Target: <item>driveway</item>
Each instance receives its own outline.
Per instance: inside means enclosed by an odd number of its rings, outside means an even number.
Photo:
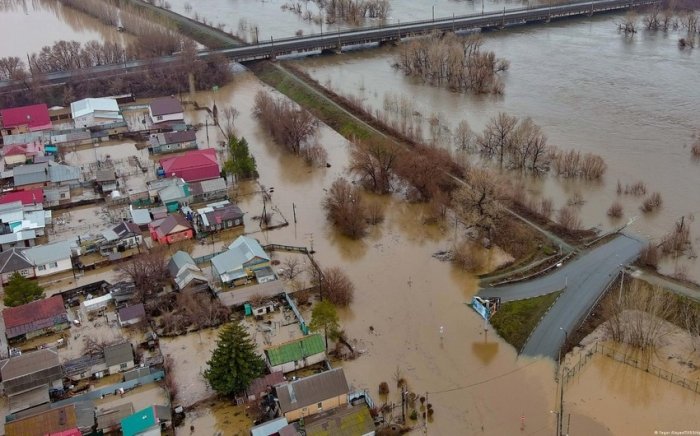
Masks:
[[[504,302],[535,297],[562,290],[563,292],[532,333],[521,352],[530,356],[544,355],[555,359],[565,339],[565,332],[571,332],[592,307],[606,288],[614,279],[623,266],[633,262],[638,256],[645,242],[632,236],[622,234],[611,241],[584,254],[575,260],[547,275],[530,281],[494,288],[483,289],[477,294],[482,297],[499,296]]]

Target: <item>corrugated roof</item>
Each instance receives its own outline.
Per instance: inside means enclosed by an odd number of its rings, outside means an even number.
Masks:
[[[193,195],[199,195],[205,193],[209,193],[219,191],[227,191],[226,180],[220,177],[219,178],[190,183],[190,188]]]
[[[130,402],[121,404],[109,409],[103,410],[96,412],[97,430],[108,429],[114,427],[121,426],[121,420],[126,417],[132,415],[134,412],[133,404]]]
[[[5,324],[7,338],[13,338],[34,331],[67,322],[66,310],[61,295],[56,295],[49,298],[34,301],[20,306],[7,308],[3,310],[2,314]]]
[[[153,116],[161,116],[175,114],[183,112],[183,108],[179,101],[173,97],[162,97],[153,99],[150,103],[151,112]]]
[[[206,149],[204,150],[196,150],[190,151],[180,156],[176,156],[160,160],[164,173],[168,176],[174,176],[181,177],[189,182],[218,178],[219,177],[219,168],[216,155],[216,150],[212,149]]]
[[[325,344],[322,336],[318,334],[313,334],[277,346],[266,349],[265,352],[272,367],[284,364],[285,363],[299,361],[313,355],[325,352]]]
[[[150,406],[126,417],[121,420],[122,432],[123,436],[134,436],[158,424],[155,408],[154,406]]]
[[[140,303],[138,304],[122,308],[118,312],[119,321],[123,322],[127,321],[141,318],[145,318],[146,313],[145,312],[144,304]]]
[[[44,194],[42,188],[35,188],[37,189],[32,189],[17,191],[13,191],[5,193],[0,196],[0,204],[4,204],[13,202],[17,201],[21,201],[23,205],[39,204],[43,203],[44,198]]]
[[[135,209],[131,208],[130,211],[132,219],[136,225],[144,225],[149,224],[152,220],[148,209]]]
[[[97,111],[104,112],[119,112],[119,107],[116,100],[109,98],[87,98],[71,103],[71,109],[72,117],[76,118],[90,114]]]
[[[42,104],[38,104],[20,107],[4,109],[0,110],[0,115],[3,127],[10,129],[22,125],[28,125],[30,129],[41,128],[51,128],[51,123],[47,105],[43,103]]]
[[[45,384],[32,389],[9,397],[9,412],[13,413],[31,408],[43,404],[49,403],[50,399],[49,394],[49,386]]]
[[[161,141],[161,144],[172,144],[188,142],[196,141],[196,134],[194,130],[188,130],[184,131],[180,131],[168,132],[163,133],[163,141]]]
[[[164,236],[169,234],[178,226],[183,226],[189,229],[193,228],[192,227],[185,217],[179,214],[173,214],[167,216],[159,222],[155,222],[152,224],[153,228]]]
[[[57,367],[60,367],[57,350],[52,349],[44,349],[33,352],[25,353],[19,356],[11,358],[0,363],[0,373],[4,382],[41,371]]]
[[[288,425],[288,421],[285,417],[281,417],[276,419],[260,424],[251,428],[250,430],[251,436],[268,436],[277,434],[280,430]]]
[[[257,396],[261,393],[266,391],[268,387],[271,387],[284,382],[284,374],[280,371],[275,371],[270,374],[254,379],[246,391],[249,395],[253,395]]]
[[[171,258],[168,264],[168,269],[171,277],[175,278],[182,267],[188,265],[192,265],[196,266],[196,263],[188,253],[183,251],[177,251]]]
[[[238,219],[243,217],[243,213],[238,206],[231,204],[221,208],[217,208],[212,211],[205,212],[206,222],[205,224],[212,225],[216,225],[226,221]]]
[[[76,181],[80,179],[81,173],[80,168],[67,165],[60,164],[53,162],[49,162],[48,165],[49,165],[48,169],[50,181],[54,183],[58,183],[72,180]]]
[[[348,393],[349,389],[342,367],[331,370],[310,376],[282,385],[278,385],[275,389],[276,394],[279,401],[280,409],[283,413],[302,408],[332,398]]]
[[[60,241],[44,245],[41,245],[25,249],[23,252],[24,256],[35,265],[44,265],[51,262],[56,262],[60,260],[69,259],[71,256],[71,247],[76,246],[76,241],[71,239],[71,240]]]
[[[77,419],[75,405],[72,404],[58,408],[53,409],[28,417],[9,422],[5,424],[6,436],[43,436],[55,432],[71,430],[77,427]]]
[[[15,186],[21,186],[38,183],[44,183],[50,181],[48,163],[40,163],[38,164],[32,164],[20,165],[13,168],[13,177]]]
[[[134,360],[133,348],[130,342],[126,342],[122,343],[105,347],[104,352],[105,361],[108,367],[109,367],[123,363],[129,362]]]

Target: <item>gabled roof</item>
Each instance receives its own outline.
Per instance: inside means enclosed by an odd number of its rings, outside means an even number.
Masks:
[[[171,144],[189,142],[196,141],[196,134],[194,130],[186,130],[184,131],[180,131],[166,132],[162,134],[162,142],[159,137],[159,142],[162,144]]]
[[[369,408],[365,405],[358,405],[334,409],[330,415],[322,414],[324,415],[309,417],[304,423],[307,436],[354,436],[374,433],[375,427],[374,421],[370,413]]]
[[[81,172],[80,168],[67,165],[60,164],[53,162],[49,162],[48,165],[49,177],[51,182],[56,183],[73,180],[79,180],[80,178]]]
[[[104,356],[107,367],[129,362],[134,360],[133,348],[130,342],[124,342],[119,344],[108,346],[104,348]]]
[[[54,349],[43,349],[37,351],[26,353],[16,357],[13,357],[0,363],[0,370],[3,382],[7,381],[56,367],[60,367],[60,365],[57,351]]]
[[[3,148],[2,151],[2,155],[4,156],[25,155],[29,154],[25,146],[17,144],[13,144]]]
[[[103,232],[103,235],[107,241],[113,241],[118,240],[135,235],[140,235],[141,231],[138,225],[137,225],[132,222],[123,221],[114,227]]]
[[[144,225],[149,224],[152,220],[148,209],[135,209],[130,205],[130,213],[133,220],[135,224],[140,225]]]
[[[40,128],[44,127],[49,128],[51,127],[51,123],[47,105],[42,103],[33,105],[6,109],[0,110],[0,116],[2,119],[2,125],[6,128],[13,128],[19,126],[28,124],[30,129]]]
[[[190,284],[193,280],[197,280],[206,284],[207,279],[190,255],[183,251],[177,251],[172,257],[168,264],[168,271],[179,289],[183,289]]]
[[[342,367],[310,376],[282,385],[278,385],[275,389],[276,395],[279,401],[280,409],[282,413],[286,413],[290,411],[299,409],[332,398],[348,393],[349,389]]]
[[[71,248],[76,245],[76,241],[71,239],[70,240],[60,241],[44,245],[40,245],[28,248],[23,251],[24,256],[36,266],[71,258],[72,253]]]
[[[258,395],[262,392],[266,391],[268,387],[272,387],[285,381],[283,372],[279,371],[275,371],[270,374],[254,379],[246,391],[250,395]]]
[[[40,163],[38,164],[24,164],[13,168],[13,177],[15,186],[21,186],[31,184],[48,182],[50,179],[49,174],[48,163]]]
[[[265,352],[272,367],[290,362],[299,361],[313,355],[325,352],[325,344],[323,339],[320,334],[313,334],[266,349]]]
[[[196,264],[192,257],[185,251],[177,251],[171,258],[168,264],[168,269],[172,278],[176,277],[178,273],[184,266],[189,265],[196,266]]]
[[[161,116],[182,113],[183,111],[183,107],[177,99],[173,97],[160,97],[152,100],[150,104],[150,109],[153,116]]]
[[[193,150],[179,156],[176,156],[160,160],[160,163],[166,175],[171,176],[180,171],[207,168],[216,166],[218,170],[218,164],[216,156],[216,150],[212,149],[206,149],[202,150]],[[195,180],[187,180],[190,181],[197,181]]]
[[[240,236],[230,245],[228,250],[218,255],[210,260],[220,274],[230,271],[241,269],[244,264],[257,257],[263,259],[269,260],[270,259],[256,240],[245,236]]]
[[[36,189],[32,189],[17,191],[6,192],[0,196],[0,204],[4,204],[13,202],[17,201],[21,201],[23,205],[38,204],[43,203],[44,197],[43,189],[38,188]]]
[[[265,422],[251,428],[250,431],[251,436],[263,436],[278,435],[281,430],[289,425],[288,421],[285,417],[281,417],[270,421]],[[294,435],[298,434],[295,430]]]
[[[15,248],[10,248],[12,249],[0,253],[0,274],[12,273],[23,269],[32,268],[33,266],[29,260],[23,255],[22,250]]]
[[[116,100],[111,98],[87,98],[71,103],[71,109],[72,117],[75,118],[90,114],[98,111],[101,112],[119,112],[119,107]],[[120,116],[114,118],[121,118],[121,114]]]
[[[219,177],[219,178],[200,181],[191,183],[190,188],[192,194],[197,195],[219,191],[225,191],[227,188],[225,179]]]
[[[171,419],[170,411],[169,408],[160,406],[149,406],[121,420],[122,432],[123,436],[134,436],[147,430],[157,425],[162,421],[166,421]]]
[[[14,329],[25,326],[29,324],[35,324],[36,330],[53,325],[54,321],[57,317],[65,316],[67,310],[63,306],[63,298],[59,295],[53,295],[55,296],[34,301],[15,307],[8,307],[2,311],[2,316],[5,321],[5,327],[7,330],[8,337],[14,337],[15,335],[10,336]]]
[[[243,217],[243,213],[237,205],[230,204],[223,207],[214,209],[214,210],[205,212],[203,218],[206,218],[204,224],[208,226],[220,224],[226,221],[230,220],[234,220]]]
[[[180,214],[171,214],[161,220],[153,221],[150,225],[158,232],[164,236],[168,235],[179,226],[183,226],[188,229],[192,229],[192,227],[185,217]]]
[[[53,409],[46,410],[34,415],[8,422],[5,425],[6,436],[39,436],[50,435],[54,433],[74,429],[77,427],[76,404],[70,404],[65,406]]]
[[[106,410],[100,410],[96,412],[97,430],[103,430],[119,426],[122,419],[134,413],[133,403],[127,402]]]

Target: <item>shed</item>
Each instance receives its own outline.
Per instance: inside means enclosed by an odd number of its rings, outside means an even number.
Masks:
[[[123,436],[150,435],[160,435],[161,424],[171,419],[171,413],[169,408],[164,406],[150,406],[124,418],[121,421],[122,432]]]
[[[286,373],[324,361],[326,357],[325,348],[325,343],[321,334],[313,334],[301,338],[268,348],[264,352],[270,372],[280,371]]]
[[[375,427],[374,420],[371,415],[369,409],[366,405],[359,405],[336,408],[328,415],[324,414],[305,419],[304,426],[307,436],[373,436],[375,433]]]
[[[288,420],[284,417],[281,417],[271,420],[253,427],[250,430],[250,436],[266,436],[275,435],[279,434],[281,430],[289,425]]]
[[[142,303],[138,303],[138,304],[122,308],[118,312],[118,317],[120,326],[123,327],[130,325],[136,324],[146,319],[146,314],[144,305]]]
[[[134,413],[133,403],[127,402],[107,409],[101,409],[96,412],[97,430],[106,433],[119,431],[121,428],[121,420]]]
[[[184,111],[180,102],[175,97],[170,96],[153,99],[150,103],[149,108],[149,115],[153,124],[156,124],[171,121],[180,121],[184,120]]]
[[[29,338],[40,335],[48,331],[59,330],[66,328],[70,325],[61,295],[56,295],[45,299],[38,300],[16,307],[11,307],[4,309],[2,313],[5,324],[5,333],[8,339],[22,338]]]

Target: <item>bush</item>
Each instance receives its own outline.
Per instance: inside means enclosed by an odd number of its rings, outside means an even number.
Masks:
[[[661,207],[662,203],[663,203],[661,195],[659,192],[655,192],[645,199],[640,208],[643,212],[648,213],[653,211]]]
[[[700,159],[700,140],[697,140],[691,147],[691,153],[692,157],[696,159]]]
[[[412,410],[409,416],[410,419],[414,421],[418,419],[418,414],[416,410]]]
[[[387,382],[381,382],[379,385],[379,390],[378,390],[380,395],[384,395],[385,396],[389,394],[389,386]]]
[[[660,255],[658,247],[650,243],[642,249],[640,254],[639,261],[642,266],[648,267],[653,269],[657,269],[660,257]]]
[[[616,201],[609,207],[607,211],[607,215],[610,217],[615,218],[621,218],[623,215],[623,208],[620,202]]]
[[[568,206],[560,209],[558,214],[557,221],[560,225],[568,231],[575,231],[581,229],[581,221],[575,208]]]
[[[323,294],[330,302],[339,307],[344,307],[349,305],[352,301],[354,297],[354,285],[346,273],[341,269],[337,267],[327,268],[323,270]]]

